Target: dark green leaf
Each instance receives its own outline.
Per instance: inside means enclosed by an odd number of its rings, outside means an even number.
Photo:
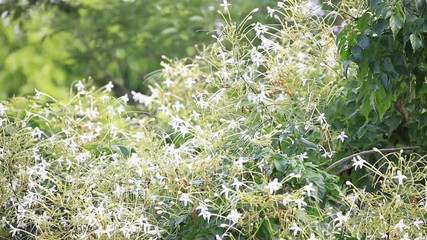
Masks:
[[[387,74],[383,73],[381,73],[380,76],[381,82],[385,89],[388,90],[390,86],[390,80]]]
[[[410,35],[410,39],[411,45],[413,49],[414,52],[419,49],[423,47],[423,40],[420,38],[422,38],[420,34],[414,33]]]
[[[389,35],[385,35],[381,37],[379,45],[383,48],[388,51],[392,51],[393,50],[394,42],[393,38]]]
[[[361,139],[363,136],[364,138],[364,136],[367,131],[368,130],[366,126],[368,123],[368,121],[365,121],[363,125],[360,127],[356,133],[358,138]]]
[[[384,88],[380,87],[374,94],[375,98],[376,106],[375,106],[380,118],[381,119],[389,108],[390,108],[392,102],[390,98],[390,95],[387,95],[386,90],[385,92]]]
[[[378,36],[382,35],[382,34],[384,31],[386,26],[385,21],[384,19],[379,19],[375,21],[372,26],[375,34]]]
[[[362,58],[363,50],[360,46],[356,45],[351,48],[351,52],[353,59],[356,63],[360,62]]]
[[[271,224],[269,219],[265,219],[267,220],[264,220],[261,226],[256,234],[256,236],[261,238],[262,239],[273,239],[274,237],[272,231],[271,233],[272,229]]]
[[[396,11],[390,18],[390,27],[392,31],[394,39],[397,35],[401,29],[404,23],[404,21],[403,17],[400,13],[396,13]]]
[[[426,1],[424,0],[414,0],[417,12],[419,13],[417,14],[421,14],[423,10],[424,11],[425,11],[426,3]]]
[[[396,72],[401,75],[405,75],[407,76],[409,75],[409,71],[407,67],[402,65],[397,65],[396,67],[395,65]]]
[[[369,114],[371,110],[370,102],[370,98],[369,96],[365,96],[362,101],[361,109],[360,109],[363,116],[367,119],[368,119]]]
[[[365,49],[369,47],[370,43],[370,41],[367,35],[363,34],[362,34],[358,36],[357,41],[357,45],[361,47],[363,49]]]
[[[315,150],[318,151],[319,150],[319,146],[316,144],[310,141],[305,138],[301,137],[300,140],[303,143],[307,146],[307,149]]]
[[[286,169],[288,164],[287,163],[284,159],[276,159],[275,161],[274,159],[274,164],[276,169],[280,172],[285,172]]]
[[[388,129],[387,133],[390,135],[393,131],[395,131],[400,124],[401,122],[401,117],[394,115],[391,116],[384,120],[384,123],[387,125]]]
[[[390,58],[385,58],[382,62],[382,68],[384,72],[389,73],[396,74],[396,71],[392,62]]]

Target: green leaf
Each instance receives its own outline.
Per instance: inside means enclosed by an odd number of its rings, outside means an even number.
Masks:
[[[423,39],[422,41],[421,37],[418,33],[414,33],[410,35],[410,41],[414,52],[419,49],[423,47]]]
[[[391,73],[396,74],[396,71],[392,62],[390,58],[385,58],[382,62],[382,66],[383,70],[387,73]]]
[[[390,80],[387,74],[383,73],[381,73],[380,76],[381,82],[383,86],[386,90],[389,90],[390,84]]]
[[[371,16],[370,12],[365,12],[357,21],[357,28],[362,32],[368,27],[370,18]]]
[[[257,236],[263,239],[273,239],[274,236],[271,231],[272,231],[271,223],[270,223],[269,219],[265,219],[267,220],[264,220],[261,226],[256,234],[256,236]]]
[[[370,43],[370,41],[367,35],[366,34],[362,34],[358,36],[357,41],[357,45],[361,47],[363,49],[365,49],[369,47]]]
[[[400,14],[396,12],[390,17],[390,27],[392,31],[394,39],[397,35],[403,26],[404,22],[403,16]]]
[[[303,137],[299,137],[301,138],[299,140],[306,145],[307,149],[309,149],[317,151],[319,150],[319,146],[316,144],[310,141]]]
[[[350,25],[348,25],[338,33],[336,38],[336,42],[338,49],[338,50],[340,57],[341,60],[347,60],[350,54],[349,55],[348,46],[348,42],[347,35]]]
[[[422,13],[422,10],[423,12],[426,6],[426,1],[424,0],[414,0],[417,12],[420,13]]]
[[[286,160],[282,158],[278,159],[279,158],[274,157],[274,164],[276,169],[280,172],[285,172],[286,169],[288,164],[287,165],[288,161],[286,161]]]
[[[168,27],[170,28],[167,28],[160,32],[162,33],[159,34],[164,35],[171,35],[176,33],[177,31],[177,29],[173,27]]]
[[[381,87],[379,87],[377,91],[374,94],[375,98],[376,106],[375,106],[380,118],[381,119],[390,107],[392,102],[390,98],[390,95],[387,95],[386,91]]]
[[[356,45],[351,48],[351,52],[353,59],[356,63],[360,62],[362,58],[363,50],[360,46]]]
[[[384,31],[386,26],[385,24],[385,20],[383,19],[379,19],[374,22],[373,22],[372,26],[375,34],[378,36],[382,35],[383,31]]]
[[[371,111],[370,100],[370,99],[369,95],[366,95],[362,100],[362,104],[360,109],[363,116],[367,119],[368,119],[370,111]]]

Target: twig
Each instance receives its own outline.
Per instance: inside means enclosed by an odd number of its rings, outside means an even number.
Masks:
[[[389,153],[393,152],[406,151],[415,150],[419,148],[419,146],[410,146],[412,147],[393,148],[387,148],[375,150],[371,150],[363,151],[359,153],[353,154],[344,158],[341,159],[335,162],[324,170],[326,172],[345,162],[350,160],[358,156],[365,155],[377,152]]]

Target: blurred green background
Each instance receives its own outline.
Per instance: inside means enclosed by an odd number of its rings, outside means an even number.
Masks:
[[[129,93],[130,89],[145,92],[147,77],[159,69],[162,55],[172,58],[190,57],[196,54],[197,48],[202,49],[204,45],[213,42],[212,35],[216,30],[220,30],[223,19],[218,10],[223,10],[222,0],[51,0],[0,0],[0,99],[6,99],[13,96],[32,94],[35,88],[49,94],[58,99],[62,99],[68,94],[70,85],[74,81],[90,77],[100,86],[112,81],[116,86],[116,94]],[[240,22],[254,7],[260,9],[251,22],[262,21],[274,21],[266,18],[267,6],[275,7],[277,0],[229,0],[233,21]]]

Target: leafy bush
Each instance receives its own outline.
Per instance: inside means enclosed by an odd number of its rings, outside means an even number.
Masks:
[[[78,239],[110,238],[115,239],[340,239],[371,238],[423,239],[426,230],[427,190],[424,185],[426,170],[425,157],[398,152],[386,155],[375,149],[379,158],[375,163],[368,162],[360,155],[355,156],[349,166],[357,172],[363,171],[379,191],[365,191],[349,181],[346,187],[338,186],[338,177],[324,171],[334,158],[346,153],[346,146],[353,133],[333,125],[323,112],[341,90],[334,85],[342,79],[331,27],[325,20],[304,9],[306,1],[284,1],[269,9],[269,16],[277,20],[281,26],[252,23],[249,15],[240,25],[231,21],[225,2],[223,11],[226,26],[213,44],[194,59],[174,60],[164,58],[162,73],[152,79],[149,93],[132,92],[115,99],[110,93],[115,86],[111,82],[97,90],[90,80],[76,82],[73,86],[70,99],[65,104],[40,91],[33,97],[12,99],[0,105],[1,124],[0,155],[0,236],[5,238]],[[140,105],[135,108],[127,105],[130,98]],[[327,17],[334,18],[337,13],[332,11]]]
[[[71,1],[61,0],[52,1],[42,0],[21,1],[11,0],[0,1],[0,42],[2,46],[0,50],[0,98],[5,99],[16,95],[20,96],[33,93],[34,87],[59,99],[67,94],[67,90],[73,81],[91,76],[99,87],[111,81],[116,85],[115,91],[120,95],[124,93],[130,94],[130,90],[146,91],[146,78],[160,68],[159,63],[163,54],[173,58],[181,58],[195,55],[197,51],[213,41],[211,35],[221,31],[223,23],[216,12],[222,7],[210,0],[184,0],[172,3],[168,0],[146,1],[98,0],[75,0]],[[238,22],[255,6],[264,7],[269,4],[275,4],[274,0],[258,1],[233,0],[234,17]]]
[[[395,144],[425,146],[426,126],[426,89],[425,78],[427,73],[426,62],[427,53],[424,39],[427,32],[427,23],[424,18],[427,13],[426,1],[412,1],[371,0],[368,5],[366,10],[358,13],[357,17],[350,21],[337,37],[337,41],[340,52],[340,57],[344,60],[344,73],[353,66],[353,61],[357,66],[357,78],[350,77],[350,81],[355,81],[358,87],[357,99],[358,107],[354,109],[367,119],[372,115],[378,115],[380,121],[376,125],[380,125],[384,116],[384,121],[388,126],[379,128],[385,131],[386,138]]]

